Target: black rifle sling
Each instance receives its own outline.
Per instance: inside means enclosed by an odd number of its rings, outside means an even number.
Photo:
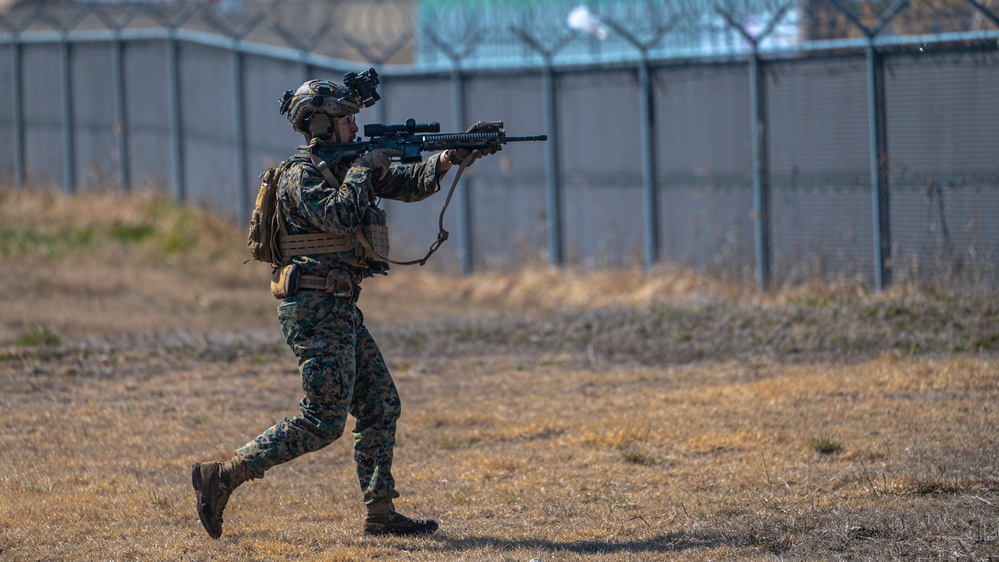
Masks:
[[[389,263],[402,266],[418,265],[423,266],[437,249],[448,239],[449,233],[444,228],[443,220],[459,180],[464,170],[471,162],[474,158],[474,153],[470,152],[462,162],[457,173],[454,178],[447,194],[446,199],[439,216],[439,231],[437,239],[430,247],[427,253],[422,259],[400,262],[378,254],[364,236],[360,228],[354,230],[358,241],[364,249],[382,260]]]

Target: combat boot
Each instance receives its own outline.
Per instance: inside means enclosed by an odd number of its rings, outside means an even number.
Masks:
[[[400,536],[426,534],[430,534],[438,530],[439,526],[436,520],[414,520],[395,512],[391,497],[367,505],[368,511],[364,527],[364,535],[384,535],[388,534]]]
[[[254,475],[243,462],[234,459],[224,462],[213,462],[197,463],[192,466],[192,483],[196,493],[196,501],[199,518],[204,528],[212,538],[217,539],[222,535],[223,511],[233,490],[244,482],[253,479]]]

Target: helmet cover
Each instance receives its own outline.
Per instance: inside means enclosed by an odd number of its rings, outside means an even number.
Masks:
[[[281,98],[280,113],[285,114],[295,130],[309,137],[328,137],[335,129],[339,118],[359,112],[361,103],[357,95],[341,84],[327,80],[316,79],[305,82],[295,91],[287,90]],[[313,120],[317,116],[325,116],[325,118]]]

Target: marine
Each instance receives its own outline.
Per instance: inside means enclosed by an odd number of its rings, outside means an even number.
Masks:
[[[363,279],[389,271],[387,220],[377,204],[378,198],[412,202],[425,199],[440,191],[440,181],[452,167],[498,151],[499,147],[484,153],[462,149],[443,151],[412,165],[392,165],[392,158],[401,154],[390,150],[375,150],[358,156],[324,152],[321,160],[312,149],[327,143],[353,142],[357,135],[356,114],[375,100],[376,73],[360,78],[350,74],[344,84],[320,79],[310,80],[281,96],[280,110],[307,142],[269,178],[278,178],[270,193],[278,199],[273,207],[275,229],[267,230],[274,239],[257,243],[272,248],[272,293],[281,300],[276,313],[285,339],[297,358],[304,395],[298,405],[299,413],[281,420],[238,449],[226,460],[194,463],[191,474],[199,520],[210,537],[218,539],[223,533],[223,512],[234,490],[248,481],[263,478],[269,469],[323,448],[343,436],[348,415],[354,416],[353,452],[361,499],[366,509],[362,530],[366,535],[410,535],[434,533],[440,526],[434,519],[413,519],[397,512],[393,501],[400,496],[392,471],[397,422],[401,413],[400,397],[378,345],[366,327],[358,303]],[[490,125],[479,122],[467,130],[472,133]],[[251,227],[251,249],[256,231]]]

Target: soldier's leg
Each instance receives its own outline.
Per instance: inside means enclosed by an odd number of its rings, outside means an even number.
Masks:
[[[328,445],[342,435],[347,417],[355,375],[355,331],[359,324],[356,309],[340,299],[330,298],[324,293],[310,291],[279,306],[279,316],[287,341],[298,357],[304,395],[299,405],[301,414],[282,420],[236,451],[235,456],[247,464],[255,476],[261,478],[267,469]]]
[[[401,410],[399,395],[378,346],[363,324],[357,331],[357,344],[355,348],[355,359],[357,370],[350,412],[357,420],[353,431],[354,441],[354,455],[358,477],[365,505],[381,500],[398,497],[391,472],[396,426]]]
[[[435,520],[415,520],[396,512],[392,500],[398,496],[391,472],[396,426],[401,410],[399,396],[380,351],[363,324],[358,330],[356,353],[358,370],[350,412],[358,419],[353,434],[355,439],[354,452],[358,476],[367,510],[363,533],[373,535],[409,535],[433,533],[439,528]]]
[[[262,478],[266,470],[310,452],[323,448],[338,439],[343,433],[348,411],[349,392],[352,376],[352,368],[335,357],[302,358],[300,366],[305,394],[299,405],[300,414],[281,420],[235,452],[235,456],[247,464],[257,478]]]
[[[192,468],[192,483],[196,493],[196,502],[199,518],[210,536],[217,539],[222,533],[223,511],[233,490],[247,480],[263,477],[266,469],[327,445],[342,435],[350,401],[355,369],[354,333],[360,322],[354,307],[320,293],[306,292],[296,299],[290,299],[278,307],[279,318],[287,341],[299,359],[304,397],[300,404],[301,414],[281,421],[235,452],[230,461],[197,463]]]

